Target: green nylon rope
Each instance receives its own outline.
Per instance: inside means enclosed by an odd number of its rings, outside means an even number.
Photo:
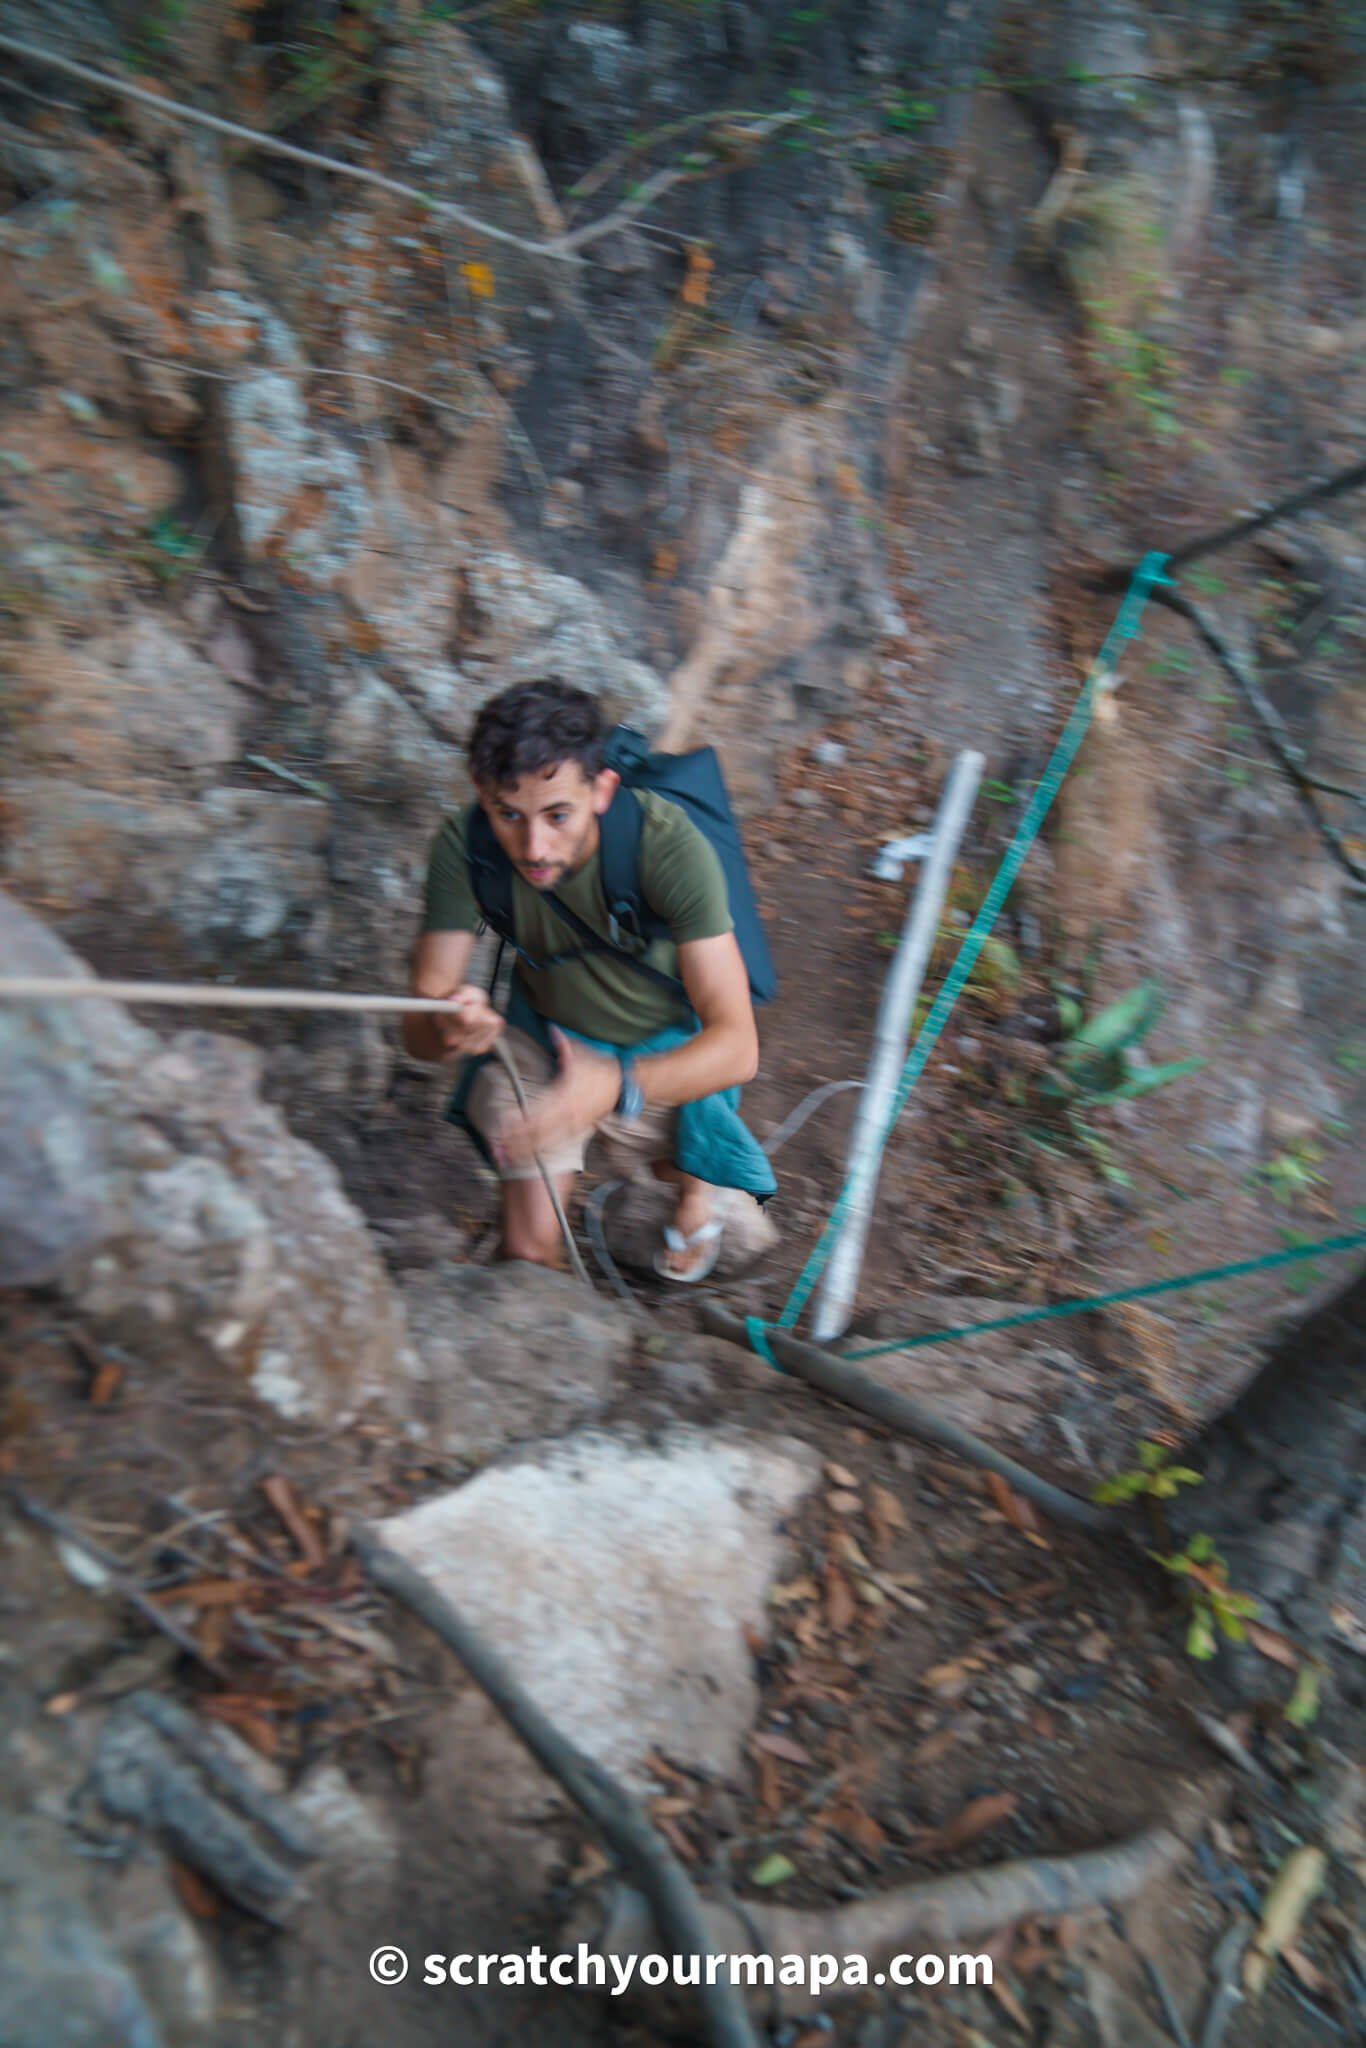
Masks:
[[[1050,1319],[1078,1314],[1111,1304],[1140,1299],[1284,1265],[1316,1256],[1340,1253],[1366,1245],[1366,1230],[1323,1239],[1314,1243],[1089,1297],[1071,1300],[978,1323],[945,1327],[928,1333],[906,1336],[837,1354],[850,1362],[941,1343],[955,1338],[1003,1330]]]
[[[1164,579],[1165,552],[1151,551],[1140,563],[995,877],[906,1059],[879,1147],[884,1145],[933,1049],[1036,836],[1058,788],[1086,733],[1100,682],[1137,629],[1151,588]],[[774,1327],[787,1330],[796,1323],[828,1258],[846,1213],[861,1160],[853,1164],[825,1227]]]

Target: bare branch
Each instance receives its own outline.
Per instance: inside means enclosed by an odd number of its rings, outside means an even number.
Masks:
[[[476,217],[459,206],[378,171],[315,152],[201,110],[8,35],[0,34],[0,50],[145,106],[166,120],[204,127],[262,151],[387,192],[485,238],[535,256],[566,262],[575,260],[579,251],[640,215],[668,190],[696,174],[690,166],[660,171],[611,213],[566,235],[544,242],[534,242]],[[784,112],[751,131],[757,141],[802,117]]]
[[[1195,603],[1170,585],[1156,584],[1151,593],[1153,600],[1178,613],[1193,627],[1236,686],[1256,719],[1262,740],[1293,785],[1330,853],[1358,884],[1366,884],[1366,868],[1354,859],[1341,832],[1325,817],[1316,799],[1316,790],[1324,788],[1361,802],[1361,795],[1320,783],[1306,771],[1300,754],[1287,737],[1282,720],[1212,620]]]
[[[1263,508],[1193,540],[1169,554],[1165,567],[1172,574],[1198,559],[1221,550],[1264,529],[1319,504],[1366,486],[1366,461],[1360,461],[1318,482],[1304,486]],[[1098,580],[1100,589],[1120,588],[1131,580],[1136,565],[1131,563],[1108,570]]]

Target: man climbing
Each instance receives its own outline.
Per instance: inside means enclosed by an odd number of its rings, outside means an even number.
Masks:
[[[403,1027],[408,1052],[427,1061],[465,1055],[468,1062],[449,1115],[468,1129],[501,1178],[501,1256],[555,1266],[564,1252],[558,1223],[536,1161],[539,1154],[565,1207],[594,1132],[603,1140],[610,1170],[624,1178],[644,1167],[677,1190],[676,1208],[654,1266],[668,1280],[694,1284],[713,1271],[723,1228],[713,1206],[717,1186],[737,1186],[764,1200],[775,1186],[767,1159],[736,1113],[739,1088],[757,1069],[757,1040],[749,972],[736,937],[725,870],[713,844],[678,804],[647,788],[622,788],[621,774],[603,762],[606,736],[597,700],[553,677],[509,689],[482,707],[469,740],[468,764],[479,802],[447,818],[433,842],[411,988],[420,996],[457,999],[459,1014],[410,1016]],[[614,804],[640,810],[636,884],[649,929],[626,937],[603,889],[603,824]],[[480,922],[500,923],[489,902],[501,868],[506,895],[504,932],[517,951],[507,1021],[466,977]],[[504,1065],[486,1056],[504,1033],[525,1087],[529,1114],[521,1115]]]

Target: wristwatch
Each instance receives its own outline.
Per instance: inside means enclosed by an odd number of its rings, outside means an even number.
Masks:
[[[636,1076],[633,1062],[628,1058],[622,1058],[619,1063],[622,1077],[620,1090],[615,1107],[616,1114],[625,1122],[632,1123],[639,1118],[645,1107],[645,1096]]]

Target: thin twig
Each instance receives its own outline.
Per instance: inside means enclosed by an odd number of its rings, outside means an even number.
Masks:
[[[1299,752],[1287,739],[1283,722],[1212,620],[1196,603],[1175,589],[1158,584],[1152,589],[1152,598],[1188,621],[1234,683],[1255,717],[1264,743],[1295,788],[1316,829],[1332,856],[1358,884],[1366,884],[1366,868],[1353,857],[1341,832],[1324,815],[1316,799],[1314,780],[1305,772]]]
[[[430,1581],[363,1527],[352,1530],[351,1543],[365,1571],[378,1587],[403,1603],[444,1641],[530,1751],[594,1825],[651,1902],[661,1937],[678,1954],[698,1957],[715,1952],[705,1924],[703,1904],[681,1863],[629,1794],[600,1765],[569,1741],[516,1682],[499,1656]],[[720,2048],[758,2048],[739,1991],[723,1976],[699,1987],[698,1996],[710,2039]]]
[[[695,175],[691,167],[662,170],[638,188],[632,196],[604,217],[546,243],[532,241],[480,219],[459,206],[378,171],[309,150],[185,104],[8,35],[0,34],[0,49],[22,60],[45,66],[84,83],[145,106],[168,121],[201,126],[268,153],[374,187],[460,225],[475,234],[534,256],[560,261],[574,261],[579,251],[630,222],[670,189]],[[774,117],[768,133],[801,117],[786,113]]]
[[[1155,1961],[1133,1938],[1118,1906],[1111,1905],[1107,1910],[1112,1927],[1140,1961],[1152,1991],[1163,2013],[1166,2026],[1179,2048],[1193,2048],[1190,2036],[1164,1977]]]
[[[1211,1970],[1215,1982],[1201,2035],[1200,2048],[1220,2048],[1233,2010],[1243,1999],[1240,1979],[1242,1958],[1254,1933],[1251,1924],[1240,1918],[1233,1921],[1220,1939],[1212,1957]]]
[[[222,1668],[197,1642],[125,1575],[122,1566],[116,1558],[56,1511],[46,1506],[12,1483],[8,1490],[20,1512],[63,1542],[86,1554],[106,1572],[112,1589],[156,1630],[167,1637],[185,1654],[196,1660],[215,1677],[224,1677]]]

